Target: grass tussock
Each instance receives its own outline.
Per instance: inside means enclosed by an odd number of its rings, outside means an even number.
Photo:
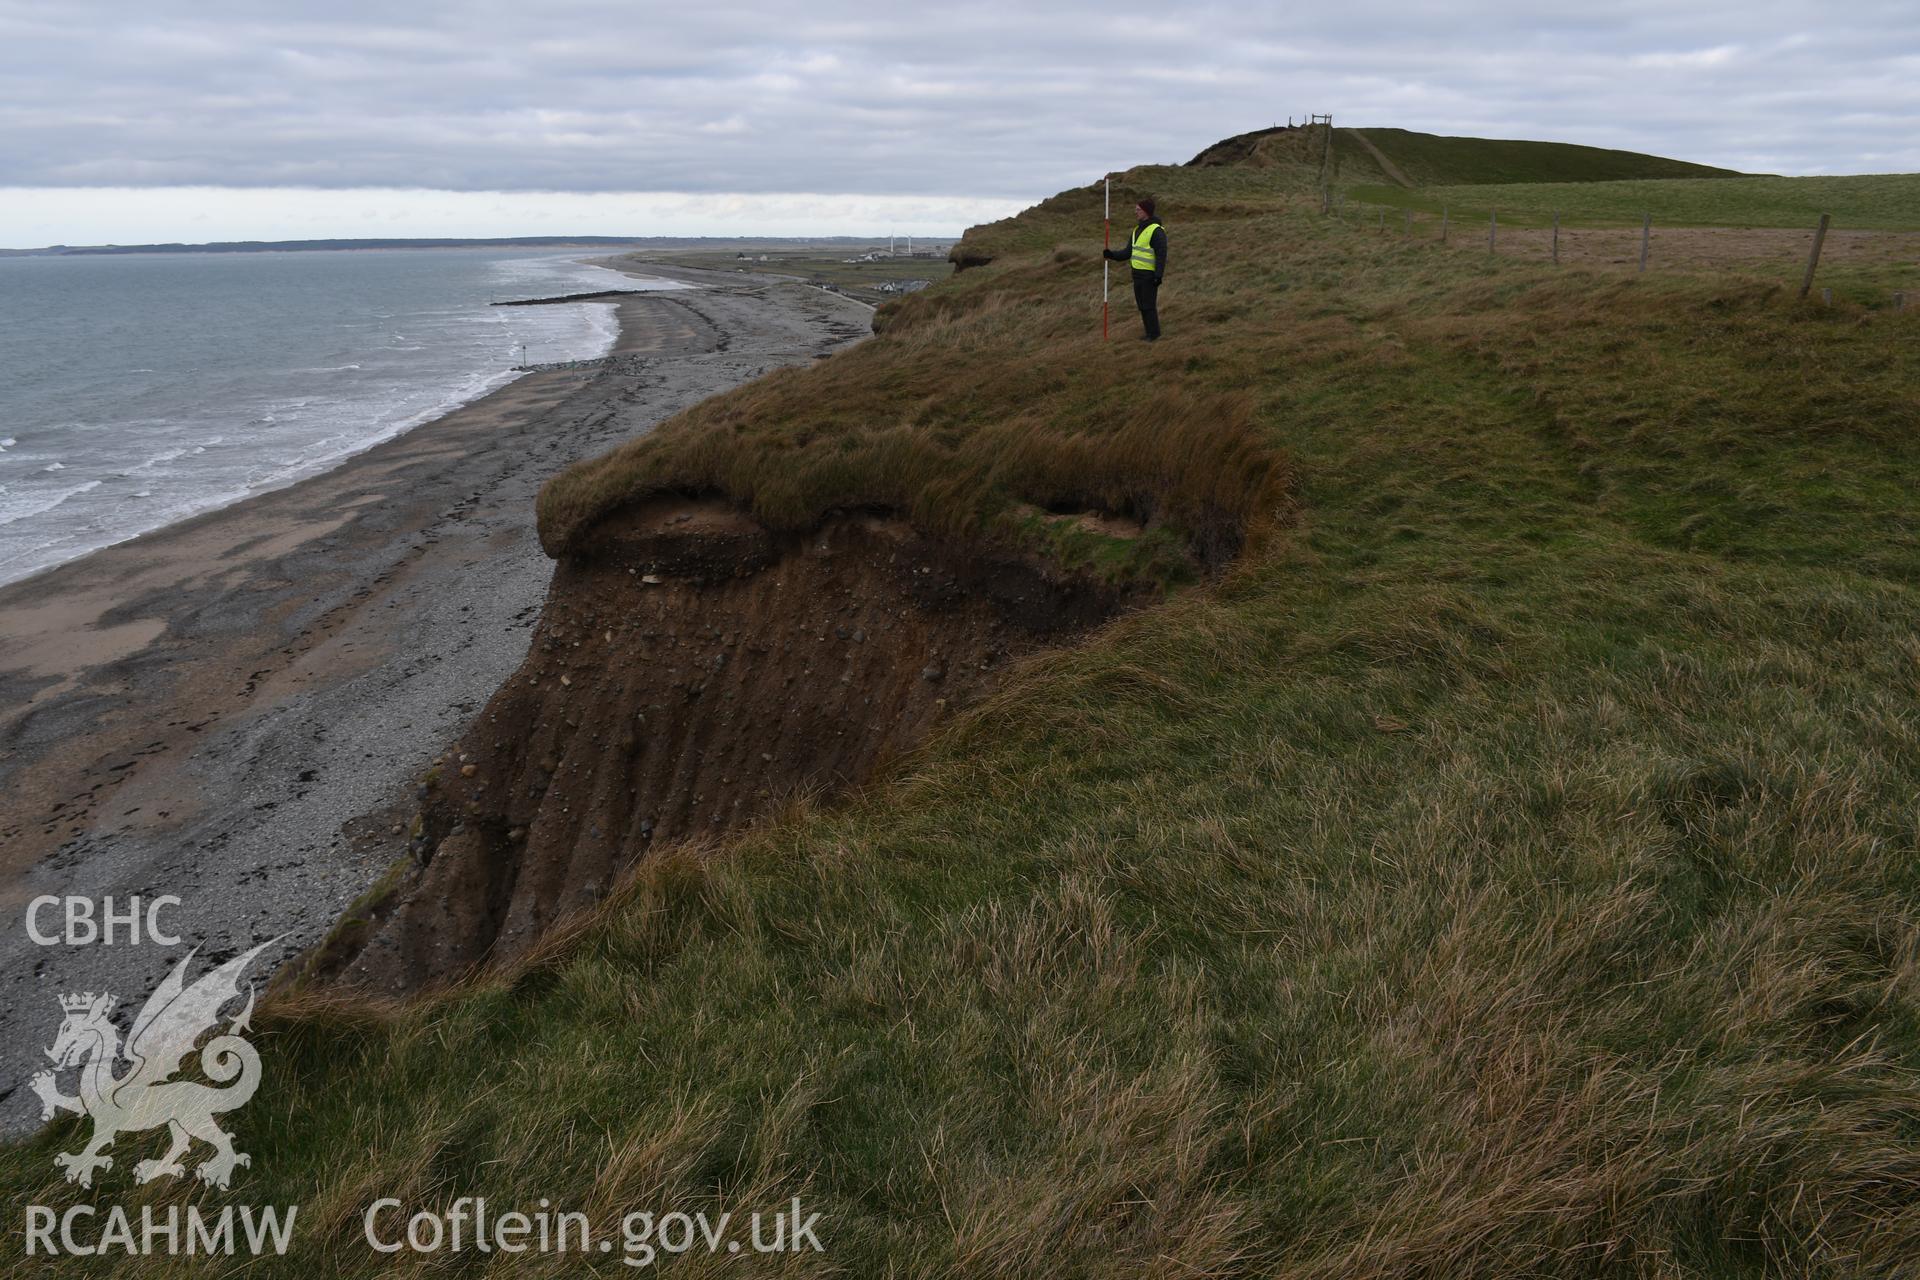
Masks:
[[[357,1237],[359,1211],[380,1194],[420,1209],[479,1194],[500,1205],[743,1212],[799,1197],[820,1214],[824,1256],[676,1259],[678,1274],[1708,1278],[1909,1275],[1920,1244],[1920,558],[1920,319],[1850,303],[1808,308],[1763,276],[1617,276],[1475,257],[1360,232],[1260,184],[1275,174],[1227,167],[1128,174],[1161,197],[1174,243],[1161,344],[1100,344],[1094,260],[1055,252],[1097,235],[1098,191],[1073,191],[968,240],[989,262],[891,311],[874,343],[701,406],[645,445],[556,481],[541,512],[553,544],[639,482],[718,486],[787,523],[839,501],[894,503],[941,529],[1054,528],[1032,508],[1085,503],[1204,531],[1286,516],[1217,578],[1030,664],[882,783],[837,808],[803,804],[728,847],[660,857],[521,969],[402,1010],[286,1008],[264,1023],[265,1084],[236,1126],[255,1163],[231,1194],[119,1185],[129,1205],[169,1196],[304,1205],[292,1274],[386,1274]],[[50,1162],[77,1137],[70,1123],[0,1158],[16,1202],[74,1203]],[[574,1275],[599,1261],[468,1256],[401,1268]]]
[[[964,541],[1034,544],[1021,519],[1022,507],[1088,511],[1126,518],[1165,535],[1203,563],[1218,565],[1276,525],[1285,508],[1288,473],[1283,451],[1255,427],[1252,398],[1131,340],[1104,344],[1087,320],[1084,291],[1090,256],[1065,251],[1023,270],[1020,289],[917,295],[882,309],[875,339],[816,368],[778,373],[696,407],[609,455],[573,467],[548,483],[538,503],[541,536],[550,553],[562,556],[595,521],[635,499],[660,492],[723,493],[775,528],[808,528],[835,510],[883,508],[903,513],[924,531]],[[1173,570],[1163,559],[1145,558],[1133,567],[1156,577]]]

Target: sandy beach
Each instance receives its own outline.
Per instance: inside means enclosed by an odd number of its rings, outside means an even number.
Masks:
[[[806,362],[866,335],[870,313],[862,304],[792,282],[647,267],[646,275],[679,275],[704,287],[623,298],[614,360],[605,367],[537,372],[307,480],[139,537],[0,589],[0,984],[0,1132],[19,1132],[38,1123],[38,1104],[26,1085],[59,1021],[58,994],[103,988],[137,1003],[184,952],[156,945],[39,946],[26,936],[25,907],[37,895],[182,899],[164,921],[209,958],[222,958],[272,938],[271,965],[312,944],[392,860],[392,823],[424,769],[522,659],[552,571],[534,533],[534,497],[545,479],[576,460],[600,453],[702,398],[783,365]]]

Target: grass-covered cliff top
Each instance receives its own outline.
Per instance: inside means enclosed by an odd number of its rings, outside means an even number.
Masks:
[[[1246,385],[1208,365],[1143,348],[1123,278],[1115,295],[1114,341],[1102,343],[1099,322],[1099,220],[1077,224],[1052,226],[1053,243],[1017,269],[988,272],[984,291],[965,279],[884,306],[876,321],[877,337],[814,367],[781,371],[705,402],[608,455],[573,466],[548,484],[538,503],[541,537],[550,553],[563,556],[596,521],[624,504],[660,491],[725,495],[777,529],[808,528],[836,510],[884,509],[902,514],[927,533],[986,544],[1033,545],[1032,510],[1093,511],[1146,524],[1142,548],[1110,566],[1119,577],[1176,578],[1189,555],[1215,567],[1282,519],[1289,480],[1284,448],[1256,427]],[[1186,266],[1195,289],[1217,273],[1197,253]]]
[[[847,501],[887,502],[954,529],[1063,492],[1151,503],[1188,528],[1279,513],[1227,573],[1022,670],[1002,692],[848,805],[802,806],[732,846],[663,855],[534,965],[399,1013],[297,1004],[260,1015],[266,1083],[235,1123],[255,1161],[221,1202],[302,1204],[293,1274],[387,1274],[360,1240],[362,1211],[380,1195],[420,1209],[484,1194],[494,1205],[741,1212],[803,1198],[828,1251],[793,1261],[741,1258],[724,1273],[880,1276],[1711,1277],[1899,1275],[1920,1253],[1920,522],[1920,313],[1796,303],[1772,278],[1569,271],[1358,230],[1234,168],[1135,170],[1114,204],[1150,186],[1173,236],[1162,343],[1098,342],[1097,191],[1080,188],[966,240],[982,264],[888,312],[875,342],[704,405],[644,443],[557,480],[541,507],[550,547],[639,484],[717,487],[786,522]],[[10,1200],[70,1204],[49,1162],[74,1125],[0,1159]],[[585,1261],[464,1257],[467,1274],[578,1274]],[[127,1204],[184,1193],[123,1187]]]
[[[1029,542],[1031,508],[1096,509],[1149,522],[1165,553],[1180,542],[1213,564],[1282,519],[1289,484],[1286,440],[1250,428],[1247,373],[1268,355],[1274,335],[1239,321],[1269,283],[1296,288],[1302,272],[1347,260],[1353,236],[1291,241],[1323,175],[1324,128],[1255,133],[1211,148],[1187,167],[1142,166],[1123,176],[1112,197],[1124,239],[1134,196],[1152,190],[1179,231],[1174,293],[1190,301],[1175,346],[1201,341],[1205,359],[1140,358],[1124,265],[1115,268],[1114,342],[1102,344],[1097,323],[1099,188],[1088,186],[1051,198],[1013,220],[972,230],[954,252],[956,263],[1003,259],[993,271],[885,306],[876,324],[880,337],[815,369],[784,371],[704,403],[625,447],[562,472],[540,496],[540,533],[549,552],[563,555],[594,522],[622,505],[661,491],[725,494],[776,527],[806,528],[836,509],[885,508],[906,514],[929,533],[1008,543]],[[1557,208],[1571,225],[1630,221],[1654,207],[1667,224],[1797,226],[1837,207],[1844,227],[1918,226],[1908,208],[1920,177],[1756,179],[1664,158],[1564,144],[1445,138],[1402,130],[1334,130],[1332,184],[1360,200],[1435,213],[1450,206],[1462,226],[1497,206],[1513,224],[1541,223]],[[1486,264],[1425,255],[1421,287],[1458,290]],[[1168,554],[1140,554],[1124,570],[1147,577],[1169,573]],[[1406,188],[1387,180],[1381,160],[1397,175],[1457,185]]]

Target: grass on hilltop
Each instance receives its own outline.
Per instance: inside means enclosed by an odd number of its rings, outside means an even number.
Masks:
[[[1335,133],[1334,147],[1351,153],[1354,134],[1361,134],[1404,175],[1418,186],[1510,184],[1565,184],[1640,179],[1679,179],[1712,180],[1738,176],[1734,171],[1646,154],[1567,143],[1440,136],[1399,129],[1381,128],[1339,129]]]
[[[1530,183],[1563,184],[1638,179],[1714,179],[1740,176],[1733,171],[1639,153],[1564,143],[1441,136],[1399,129],[1335,127],[1330,152],[1324,125],[1262,130],[1224,140],[1198,154],[1189,166],[1212,170],[1213,177],[1228,173],[1284,179],[1300,191],[1331,183],[1342,188],[1375,183],[1404,187]],[[1182,193],[1192,195],[1191,187],[1182,182]]]
[[[1459,218],[1482,218],[1495,209],[1503,220],[1522,225],[1545,225],[1557,209],[1564,225],[1635,225],[1649,212],[1660,226],[1811,228],[1822,213],[1831,213],[1835,226],[1857,230],[1920,231],[1920,173],[1813,177],[1748,177],[1572,183],[1532,183],[1502,186],[1437,186],[1413,191],[1374,182],[1347,188],[1349,197],[1358,202],[1438,214],[1444,206]]]
[[[968,237],[981,266],[888,309],[884,333],[858,350],[725,396],[549,491],[541,516],[550,545],[619,497],[618,484],[714,483],[783,521],[839,503],[893,501],[944,528],[978,529],[1019,494],[1143,492],[1188,520],[1214,500],[1267,520],[1225,577],[1122,620],[1082,647],[1040,658],[881,784],[840,806],[803,805],[734,844],[656,857],[582,926],[515,971],[399,1013],[309,1002],[262,1013],[266,1083],[235,1124],[255,1163],[219,1202],[301,1203],[297,1261],[249,1273],[388,1275],[393,1263],[359,1243],[360,1213],[378,1195],[423,1208],[481,1194],[496,1205],[748,1211],[799,1196],[821,1217],[824,1259],[684,1258],[675,1273],[881,1276],[1730,1277],[1895,1275],[1920,1253],[1920,511],[1920,316],[1796,305],[1768,279],[1568,272],[1369,234],[1217,173],[1151,170],[1174,240],[1160,345],[1097,338],[1097,191],[1083,188]],[[14,1202],[73,1203],[49,1166],[74,1124],[0,1158]],[[621,1274],[617,1261],[465,1256],[467,1274]],[[115,1183],[129,1205],[186,1194]]]

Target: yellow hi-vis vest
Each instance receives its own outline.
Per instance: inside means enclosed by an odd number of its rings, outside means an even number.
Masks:
[[[1161,224],[1152,221],[1137,231],[1132,241],[1130,266],[1134,271],[1155,272],[1157,265],[1157,257],[1151,245],[1152,235],[1161,229]]]

